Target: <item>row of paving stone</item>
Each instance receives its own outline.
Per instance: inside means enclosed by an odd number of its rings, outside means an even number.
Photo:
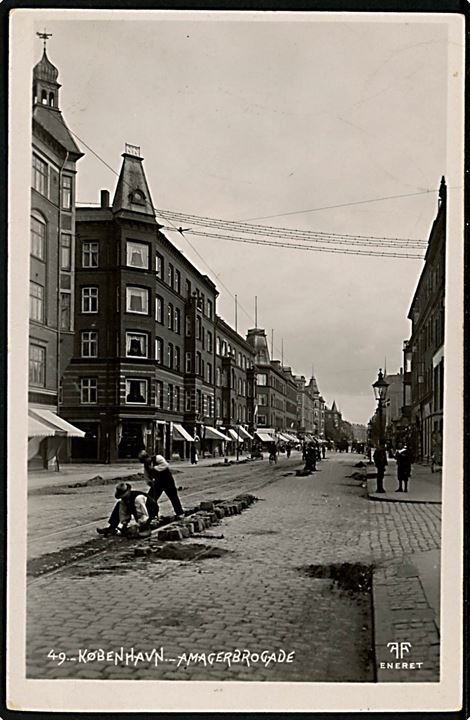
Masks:
[[[239,514],[245,509],[249,507],[256,499],[252,494],[245,494],[238,496],[231,501],[224,500],[216,501],[204,501],[200,503],[199,508],[196,512],[165,527],[157,532],[157,538],[161,541],[171,541],[180,540],[189,537],[195,533],[202,532],[226,516]]]

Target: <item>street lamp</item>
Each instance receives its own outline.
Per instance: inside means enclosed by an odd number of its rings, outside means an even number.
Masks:
[[[383,448],[384,444],[383,413],[383,409],[385,405],[389,384],[385,380],[381,369],[379,369],[377,380],[372,385],[374,392],[375,398],[378,404],[377,408],[379,428],[379,447],[385,452]],[[377,478],[377,487],[376,492],[384,493],[383,481],[383,469],[381,472],[378,467]],[[385,462],[383,468],[385,468]]]

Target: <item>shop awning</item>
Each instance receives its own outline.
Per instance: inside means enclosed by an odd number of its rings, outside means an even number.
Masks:
[[[81,430],[49,410],[39,408],[29,409],[30,416],[41,421],[39,422],[46,421],[46,424],[52,426],[59,435],[63,434],[70,437],[85,437],[85,432]]]
[[[267,443],[270,442],[275,442],[275,440],[274,436],[268,433],[260,431],[256,431],[255,433],[260,440]]]
[[[41,437],[50,437],[55,435],[56,428],[48,424],[44,423],[32,416],[28,414],[28,438]]]
[[[228,432],[230,435],[232,440],[240,443],[244,441],[243,437],[237,433],[234,429],[229,429]]]
[[[211,426],[205,426],[204,434],[204,438],[209,440],[230,441],[231,438],[228,437],[223,433],[217,429]]]
[[[177,423],[173,423],[173,440],[184,440],[188,442],[194,442],[194,439],[185,428],[181,425]]]
[[[294,442],[297,443],[298,441],[298,439],[294,436],[290,434],[286,433],[284,433],[285,437],[287,437],[290,442]]]
[[[288,436],[282,433],[278,433],[278,439],[284,442],[290,442],[290,440]]]
[[[253,438],[248,431],[246,431],[241,425],[238,429],[239,435],[244,438],[246,439],[253,440]]]

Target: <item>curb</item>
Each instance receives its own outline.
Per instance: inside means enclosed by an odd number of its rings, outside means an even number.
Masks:
[[[384,493],[376,493],[372,487],[373,481],[369,480],[367,482],[367,492],[369,500],[373,501],[394,503],[411,504],[432,504],[441,505],[443,500],[424,499],[409,497],[403,497],[404,493],[399,496],[394,492],[393,495],[386,492]]]

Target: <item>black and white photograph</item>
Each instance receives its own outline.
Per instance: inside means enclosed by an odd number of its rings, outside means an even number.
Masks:
[[[7,708],[48,711],[186,711],[455,710],[462,682],[463,202],[463,17],[453,14],[41,9],[13,10],[10,28],[9,200],[8,504]]]

